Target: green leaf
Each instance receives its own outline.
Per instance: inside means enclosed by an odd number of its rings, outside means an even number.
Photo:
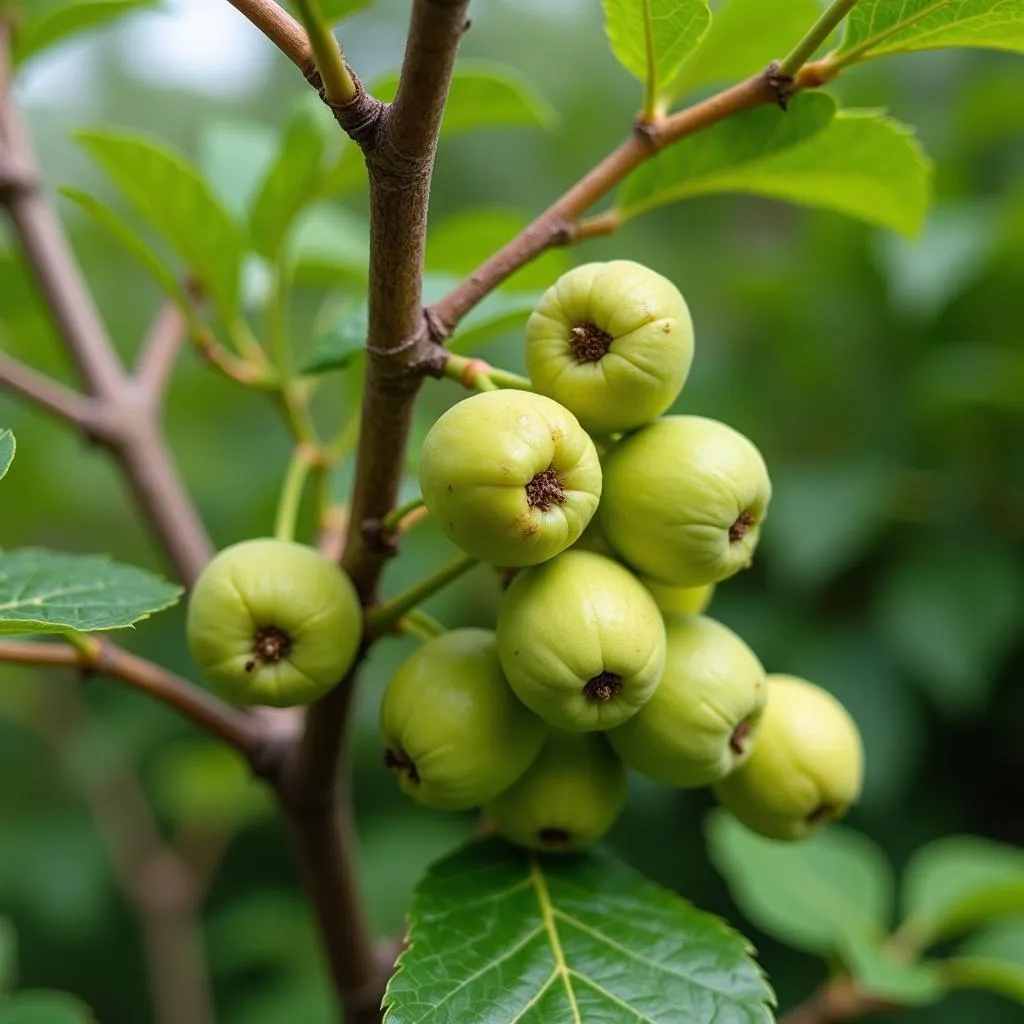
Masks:
[[[256,251],[272,262],[277,259],[291,224],[305,205],[314,199],[321,174],[321,167],[326,148],[326,141],[315,113],[304,105],[292,117],[285,128],[276,159],[265,175],[253,202],[250,214],[250,235]]]
[[[0,480],[4,477],[8,471],[13,461],[16,451],[16,441],[15,436],[11,430],[0,428]]]
[[[657,96],[664,85],[672,81],[689,55],[693,52],[711,23],[711,15],[706,0],[603,0],[607,34],[613,53],[622,65],[651,90],[652,96]]]
[[[951,836],[936,841],[919,850],[906,867],[902,889],[905,923],[902,927],[912,936],[915,944],[923,947],[1001,917],[1024,915],[1024,850],[975,836]]]
[[[607,854],[590,853],[559,859],[539,859],[494,838],[473,842],[433,866],[417,889],[409,917],[409,942],[384,997],[386,1024],[437,1024],[471,1020],[476,1024],[580,1024],[584,1021],[715,1021],[719,1024],[752,1024],[771,1021],[772,993],[755,964],[748,958],[749,944],[718,919],[659,888]]]
[[[62,632],[66,630],[91,631],[124,628],[176,603],[183,589],[138,568],[112,562],[104,555],[81,556],[57,553],[40,549],[26,548],[0,554],[0,635]]]
[[[276,155],[280,140],[278,134],[266,124],[235,121],[217,121],[203,127],[199,136],[197,161],[200,172],[226,210],[241,222],[246,219],[257,191]]]
[[[60,187],[58,191],[88,214],[96,223],[112,235],[148,272],[164,293],[171,298],[188,318],[192,320],[192,309],[181,283],[173,272],[146,241],[116,213],[91,195],[72,187]]]
[[[743,193],[779,199],[799,205],[829,209],[913,236],[921,228],[930,200],[930,165],[909,128],[875,111],[839,111],[826,125],[822,125],[822,95],[804,96],[803,106],[814,100],[815,106],[793,119],[798,104],[792,104],[790,115],[768,108],[756,108],[668,148],[632,174],[624,184],[620,200],[620,212],[626,219],[674,200],[702,194]]]
[[[499,127],[529,127],[550,128],[558,121],[555,111],[536,89],[532,81],[512,67],[481,60],[467,60],[459,63],[453,75],[440,131],[442,139],[474,130]],[[370,91],[376,97],[387,102],[392,101],[397,93],[398,73],[391,73],[377,80]]]
[[[238,228],[231,216],[214,196],[208,184],[188,161],[166,147],[140,136],[103,130],[91,130],[77,133],[76,138],[108,173],[118,187],[144,217],[168,240],[202,284],[224,320],[230,323],[238,319],[240,270],[244,253],[244,245]]]
[[[901,1005],[926,1005],[936,1002],[945,995],[947,988],[940,966],[934,961],[906,961],[887,948],[883,936],[852,933],[844,941],[843,960],[860,987],[874,995]]]
[[[263,817],[269,809],[265,791],[253,778],[245,761],[233,750],[222,744],[204,740],[192,740],[162,749],[156,765],[153,783],[156,797],[162,809],[178,823],[207,823],[221,830],[234,828],[237,824]]]
[[[14,927],[8,919],[0,917],[0,1000],[15,987],[17,972],[17,941]]]
[[[974,935],[961,946],[956,956],[942,962],[946,979],[953,987],[987,989],[1024,1004],[1024,918],[1000,922]]]
[[[950,47],[977,47],[1024,52],[1024,3],[1018,0],[861,0],[850,13],[844,38],[835,56],[842,65],[887,54]]]
[[[984,708],[1000,661],[1018,637],[1024,602],[1024,588],[1015,567],[999,546],[982,542],[962,542],[958,545],[921,545],[902,554],[882,580],[873,613],[878,632],[887,639],[893,651],[935,702],[949,714],[975,713]]]
[[[453,351],[464,352],[477,347],[508,329],[522,325],[539,300],[539,292],[506,292],[499,290],[490,294],[463,319],[448,346]],[[366,342],[368,326],[368,312],[365,300],[360,302],[354,301],[341,304],[337,322],[320,337],[308,362],[302,369],[303,373],[314,374],[346,369],[361,352]],[[439,274],[425,274],[423,284],[423,304],[428,305],[437,301],[458,283],[459,279]]]
[[[733,897],[747,917],[765,932],[797,948],[816,954],[841,952],[851,934],[884,935],[891,916],[894,887],[891,868],[881,850],[872,841],[852,830],[832,825],[799,844],[779,843],[754,835],[722,810],[711,813],[706,826],[710,859],[728,883]]]
[[[502,208],[484,207],[463,210],[441,221],[428,235],[425,259],[427,271],[465,277],[530,223],[531,218],[517,211]],[[560,247],[549,250],[509,277],[503,286],[508,290],[546,289],[572,264],[566,248]]]
[[[321,14],[329,22],[334,24],[372,5],[373,0],[319,0],[318,6]],[[299,18],[300,12],[295,2],[290,2],[285,5]]]
[[[363,284],[368,273],[369,247],[369,225],[362,216],[340,206],[321,202],[305,208],[294,223],[288,237],[287,254],[301,280],[328,285],[336,284],[340,275]]]
[[[917,392],[926,405],[939,412],[975,407],[1019,415],[1022,411],[1020,396],[1024,390],[1024,352],[1012,344],[998,345],[974,341],[943,345],[932,350],[923,361],[917,376]]]
[[[665,90],[673,100],[687,92],[703,86],[736,80],[764,69],[773,59],[780,58],[791,50],[819,15],[820,7],[817,0],[728,0],[714,15],[710,28],[678,74]]]
[[[46,8],[20,25],[14,35],[13,48],[13,58],[15,65],[22,64],[35,55],[78,32],[105,24],[127,13],[156,5],[160,0],[75,0],[71,2]]]
[[[72,995],[63,992],[39,990],[20,992],[0,1004],[0,1024],[96,1024],[96,1020],[88,1006]]]

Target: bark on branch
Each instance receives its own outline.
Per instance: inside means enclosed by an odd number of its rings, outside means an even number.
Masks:
[[[779,1024],[845,1024],[873,1014],[893,1009],[893,1004],[863,991],[850,977],[842,976],[824,985],[805,1002],[782,1015],[779,1019]]]

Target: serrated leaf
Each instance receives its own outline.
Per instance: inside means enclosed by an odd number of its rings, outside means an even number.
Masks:
[[[687,92],[706,85],[736,80],[764,69],[773,59],[780,58],[791,50],[819,15],[820,7],[817,0],[728,0],[714,15],[711,25],[698,46],[664,91],[673,100]]]
[[[440,131],[441,138],[489,127],[550,127],[558,120],[555,111],[536,89],[533,81],[512,67],[482,60],[467,60],[459,63],[453,75]],[[370,91],[377,98],[390,103],[397,93],[398,73],[391,73],[376,80]]]
[[[63,992],[39,990],[19,992],[0,1004],[0,1024],[96,1024],[96,1019],[87,1005],[72,995]]]
[[[323,18],[330,23],[334,24],[372,5],[373,0],[319,0],[318,7]],[[300,12],[295,2],[290,2],[285,5],[299,18]]]
[[[626,219],[674,200],[711,193],[744,193],[837,211],[911,236],[921,229],[930,199],[930,165],[909,128],[875,111],[840,111],[819,131],[808,131],[803,139],[788,137],[797,125],[769,121],[772,114],[786,118],[782,113],[757,108],[667,149],[632,174],[624,184],[619,210]],[[745,144],[739,133],[756,124],[761,132]],[[774,128],[787,132],[784,145],[775,145]],[[761,156],[750,143],[758,141],[766,150]]]
[[[842,954],[844,963],[861,988],[873,995],[901,1005],[923,1006],[936,1002],[945,995],[947,987],[938,963],[931,961],[908,961],[890,950],[881,936],[852,933],[846,937]]]
[[[1024,850],[979,837],[969,836],[953,836],[938,840],[919,850],[907,865],[902,890],[906,932],[913,935],[916,945],[925,946],[1002,917],[1024,915]]]
[[[754,835],[722,810],[711,813],[706,826],[709,856],[728,884],[732,895],[747,917],[764,931],[797,948],[821,955],[841,952],[850,934],[884,935],[891,917],[894,886],[891,867],[880,849],[867,838],[847,828],[832,825],[799,844],[779,843]]]
[[[718,1024],[752,1024],[771,1021],[772,992],[749,955],[748,943],[719,920],[656,886],[610,856],[595,852],[559,859],[540,859],[494,838],[472,842],[432,867],[416,891],[410,913],[409,946],[402,954],[384,997],[386,1024],[438,1024],[471,1020],[476,1024],[579,1024],[585,1021],[714,1021]]]
[[[0,1000],[15,987],[17,972],[17,942],[15,930],[11,922],[5,918],[0,918]]]
[[[249,218],[251,239],[257,252],[272,261],[277,259],[289,228],[303,207],[315,197],[327,143],[313,111],[303,107],[289,120],[282,137],[276,158],[265,175],[253,202]]]
[[[99,555],[78,556],[31,548],[0,553],[0,635],[62,632],[67,630],[94,631],[124,628],[176,603],[182,592],[182,588],[136,567],[119,564]]]
[[[890,54],[949,47],[979,47],[1024,53],[1024,1],[1016,0],[860,0],[848,16],[846,32],[836,55],[841,64]]]
[[[524,322],[539,300],[540,292],[506,292],[499,290],[487,296],[460,323],[448,346],[453,351],[464,352],[477,347],[506,330]],[[340,306],[336,322],[321,335],[308,362],[302,369],[303,373],[314,374],[346,369],[360,353],[366,342],[368,327],[368,312],[366,301],[353,301]],[[423,281],[423,303],[428,306],[443,297],[458,283],[459,279],[439,274],[425,274]]]
[[[873,611],[877,629],[912,675],[940,707],[952,715],[978,711],[985,707],[997,665],[1019,634],[1024,592],[1017,570],[998,546],[979,542],[963,542],[956,547],[932,545],[913,548],[901,555],[883,578]]]
[[[198,279],[225,321],[231,323],[238,319],[240,271],[244,253],[242,237],[232,217],[214,196],[208,184],[185,158],[160,144],[138,135],[96,129],[77,133],[76,138],[107,172],[120,190],[146,219],[168,240]]]
[[[11,430],[7,429],[0,429],[0,480],[4,477],[8,471],[13,461],[16,451],[16,441],[15,436]]]
[[[114,211],[87,193],[71,187],[60,187],[59,193],[74,203],[117,240],[148,272],[167,297],[173,300],[190,321],[192,318],[192,309],[181,283],[164,261],[142,237]]]
[[[73,35],[87,29],[100,26],[130,12],[157,5],[161,0],[73,0],[67,3],[47,8],[20,24],[14,36],[12,49],[14,65],[22,64],[35,55]]]
[[[696,48],[711,22],[711,15],[706,0],[603,0],[607,34],[612,51],[621,64],[646,86],[653,97],[677,75],[685,60]]]

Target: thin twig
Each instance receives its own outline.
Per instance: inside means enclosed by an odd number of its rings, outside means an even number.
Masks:
[[[95,401],[26,366],[13,358],[0,353],[0,385],[19,393],[33,402],[63,419],[79,427],[87,434],[91,434],[96,430],[99,420]]]
[[[227,0],[237,9],[301,70],[305,73],[312,63],[312,54],[308,38],[301,24],[273,0]]]
[[[156,405],[160,406],[177,357],[188,335],[188,325],[180,309],[175,303],[168,302],[158,312],[145,338],[135,369],[135,378],[144,395]]]
[[[105,638],[93,637],[97,653],[93,658],[86,652],[61,643],[51,642],[0,640],[0,662],[12,662],[42,666],[69,667],[101,673],[120,680],[166,704],[211,734],[232,746],[253,762],[263,753],[263,735],[258,722],[250,716],[229,706],[193,684],[156,664],[122,649]]]
[[[841,976],[824,985],[805,1002],[783,1014],[779,1019],[779,1024],[846,1024],[872,1014],[892,1010],[893,1004],[863,991],[849,977]]]

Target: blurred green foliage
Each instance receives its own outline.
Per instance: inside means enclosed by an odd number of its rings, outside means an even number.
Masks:
[[[834,690],[864,730],[868,771],[864,800],[849,821],[877,842],[899,869],[923,842],[957,832],[1024,844],[1024,630],[1024,108],[1020,103],[1024,66],[1011,55],[960,52],[915,55],[858,68],[834,87],[848,105],[886,108],[918,131],[936,166],[936,206],[920,239],[908,243],[832,213],[806,212],[752,198],[693,199],[631,222],[617,235],[544,260],[550,281],[567,259],[638,258],[677,282],[691,305],[697,332],[696,365],[677,408],[728,420],[762,447],[777,493],[755,567],[719,588],[710,612],[741,632],[771,670],[802,674]],[[220,1018],[228,1024],[326,1020],[327,992],[285,834],[255,786],[168,711],[105,681],[0,666],[0,912],[17,927],[21,987],[61,987],[88,1001],[104,1024],[132,1024],[151,1019],[137,925],[116,886],[82,792],[82,765],[134,764],[167,830],[184,820],[213,818],[236,833],[209,895],[204,932]],[[460,134],[441,143],[432,209],[432,270],[463,273],[475,262],[445,239],[453,220],[487,207],[479,232],[481,255],[575,180],[626,132],[639,102],[637,87],[606,50],[597,3],[522,4],[476,2],[464,56],[513,63],[560,115],[549,131],[520,127]],[[112,194],[69,135],[85,125],[143,131],[181,147],[212,175],[225,203],[236,210],[271,155],[274,135],[304,100],[304,84],[284,58],[269,57],[267,76],[242,94],[160,87],[137,78],[123,58],[143,20],[157,33],[166,15],[153,13],[60,51],[31,81],[29,114],[50,182]],[[0,541],[114,555],[159,571],[162,561],[110,459],[10,395],[0,392],[0,425],[15,428],[19,449],[0,497]],[[167,424],[172,445],[218,545],[268,532],[290,441],[269,404],[184,355],[168,399]],[[413,642],[397,639],[375,647],[360,689],[353,754],[361,853],[372,920],[382,931],[400,927],[409,891],[427,864],[472,831],[472,819],[420,811],[401,796],[380,761],[375,721],[382,684]],[[672,793],[634,778],[630,804],[611,843],[641,870],[752,933],[783,1007],[806,994],[822,977],[823,965],[746,925],[708,858],[701,825],[711,802],[704,793]],[[161,299],[146,272],[72,204],[60,202],[77,251],[122,353],[131,355]],[[309,357],[331,308],[357,306],[366,199],[357,192],[328,207],[355,271],[302,274],[292,305],[300,359]],[[70,382],[74,375],[6,233],[0,233],[0,347]],[[388,73],[400,59],[407,3],[383,0],[345,25],[346,50],[364,80]],[[493,574],[479,568],[427,607],[447,624],[492,624],[499,593]],[[1009,1024],[1021,1010],[992,996],[962,994],[900,1020]],[[127,645],[189,675],[179,608],[139,625]],[[390,592],[451,555],[450,545],[427,525],[415,531],[385,578]],[[92,711],[85,727],[62,739],[59,758],[40,737],[73,685]],[[355,391],[353,368],[324,378],[320,412],[327,424],[345,418]],[[523,371],[520,336],[514,328],[479,351],[492,362]],[[460,394],[451,383],[426,386],[417,430]],[[250,266],[244,287],[258,295],[261,268]],[[521,277],[524,291],[544,285],[532,268]],[[335,488],[344,495],[351,469],[343,469]],[[234,32],[256,35],[239,17]]]

